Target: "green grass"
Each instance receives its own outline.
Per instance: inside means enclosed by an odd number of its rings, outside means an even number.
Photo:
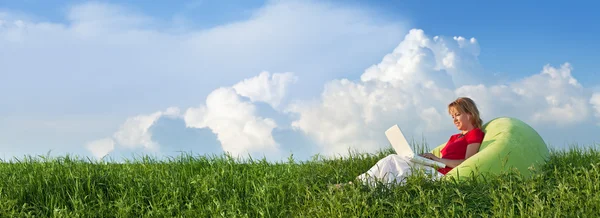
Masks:
[[[424,181],[419,176],[411,177],[405,186],[369,188],[357,185],[335,190],[328,188],[330,184],[350,181],[368,169],[381,158],[391,152],[386,150],[373,155],[365,154],[355,154],[345,158],[329,159],[315,158],[311,161],[301,162],[290,160],[284,163],[270,163],[264,160],[253,160],[241,162],[227,156],[194,156],[184,155],[169,160],[159,161],[149,158],[141,158],[128,163],[93,163],[67,156],[49,159],[35,158],[0,163],[0,217],[422,217],[600,217],[600,152],[595,149],[582,149],[572,148],[561,151],[552,151],[550,161],[530,178],[524,178],[515,173],[508,173],[492,177],[485,181],[466,181],[461,183]]]

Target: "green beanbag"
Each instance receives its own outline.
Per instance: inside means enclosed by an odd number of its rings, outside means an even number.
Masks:
[[[539,134],[534,129],[524,122],[514,118],[501,117],[492,120],[482,126],[482,130],[486,133],[481,146],[479,152],[466,160],[458,166],[448,172],[444,178],[455,178],[459,180],[471,177],[475,175],[482,175],[488,173],[495,174],[516,169],[521,175],[530,176],[531,172],[528,168],[533,167],[537,168],[549,158],[549,151],[546,144]],[[440,152],[446,143],[440,145],[430,152],[439,157],[440,157]]]

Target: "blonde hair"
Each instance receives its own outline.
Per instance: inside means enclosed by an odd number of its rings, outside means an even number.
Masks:
[[[474,101],[471,99],[467,97],[459,97],[448,105],[448,112],[451,113],[451,110],[454,109],[461,113],[466,113],[471,115],[471,122],[475,128],[481,128],[483,122],[480,117],[480,114]]]

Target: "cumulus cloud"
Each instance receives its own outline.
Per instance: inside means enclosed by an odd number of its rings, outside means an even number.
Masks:
[[[432,106],[437,104],[436,98],[447,99],[441,96],[451,94],[447,91],[437,92],[426,86],[397,87],[385,83],[365,84],[344,79],[327,83],[321,100],[314,102],[298,102],[290,106],[288,112],[298,114],[299,118],[292,123],[293,127],[305,133],[316,140],[320,145],[324,155],[330,155],[346,153],[348,148],[362,152],[375,150],[386,146],[386,141],[381,137],[386,128],[398,122],[404,123],[403,128],[412,132],[417,131],[429,131],[437,129],[444,124],[439,124],[443,112]],[[424,118],[427,122],[421,122],[420,117]],[[437,95],[427,95],[435,91]]]
[[[236,156],[253,152],[260,151],[268,152],[277,150],[277,145],[271,134],[272,130],[278,125],[272,119],[255,116],[256,108],[252,103],[243,101],[237,93],[232,88],[220,88],[211,93],[207,98],[205,106],[194,108],[189,108],[185,113],[184,118],[187,126],[197,128],[210,128],[216,135],[222,146],[224,151],[228,152]]]
[[[95,157],[98,159],[102,158],[114,150],[115,146],[115,141],[111,138],[106,138],[87,143],[85,146],[93,155]]]
[[[153,138],[151,127],[162,117],[168,117],[174,119],[182,119],[188,128],[209,128],[217,137],[223,150],[235,156],[245,155],[249,153],[257,155],[265,155],[270,157],[279,154],[279,148],[273,137],[272,132],[278,126],[272,118],[264,118],[257,115],[257,108],[253,102],[264,102],[277,107],[296,78],[293,73],[276,73],[272,75],[265,71],[254,77],[243,80],[231,87],[222,87],[215,90],[207,96],[205,104],[189,108],[182,114],[178,107],[172,107],[150,114],[133,116],[127,119],[113,136],[114,140],[118,145],[128,149],[141,148],[147,151],[154,152],[160,151],[160,145]],[[107,149],[98,142],[92,142],[87,147],[96,157],[106,155]],[[246,96],[249,100],[242,99]],[[105,139],[103,143],[108,144]],[[109,148],[108,152],[114,150]]]
[[[479,53],[479,46],[476,40],[473,38],[467,41],[462,37],[456,37],[449,39],[437,36],[432,39],[425,35],[424,30],[413,29],[406,35],[404,39],[394,50],[391,54],[386,55],[380,63],[369,68],[361,76],[361,82],[375,81],[386,82],[396,86],[417,83],[430,83],[447,88],[451,88],[457,86],[480,83],[482,79],[477,76],[481,73],[481,68],[476,60]]]
[[[232,87],[241,96],[247,97],[254,102],[266,102],[274,108],[278,108],[288,89],[288,85],[297,81],[298,78],[291,73],[292,72],[271,75],[267,72],[263,71],[258,76],[243,80]]]
[[[590,114],[590,106],[587,100],[589,98],[587,93],[583,88],[571,74],[572,68],[569,63],[565,63],[559,68],[555,68],[546,64],[540,73],[509,84],[495,85],[487,87],[483,85],[471,86],[463,86],[456,90],[457,95],[470,96],[484,107],[484,112],[493,116],[508,115],[519,117],[529,122],[537,124],[567,125],[579,123],[587,119]]]
[[[114,136],[116,140],[119,144],[129,148],[133,148],[138,146],[142,146],[148,149],[156,149],[157,145],[151,140],[151,134],[147,131],[150,127],[162,114],[161,112],[157,112],[149,115],[141,115],[129,118],[121,126],[118,132],[116,132]]]
[[[292,73],[276,73],[270,76],[270,73],[263,71],[259,75],[241,81],[231,87],[223,87],[216,90],[207,96],[205,105],[198,107],[186,109],[184,117],[187,126],[197,128],[210,128],[216,135],[222,146],[223,150],[237,156],[249,153],[269,155],[273,155],[279,153],[279,145],[274,139],[272,133],[274,129],[278,126],[274,120],[270,118],[264,118],[257,115],[257,109],[253,102],[264,102],[270,105],[274,108],[278,107],[281,101],[285,96],[290,85],[296,81],[297,77]],[[242,96],[250,99],[250,101],[246,101],[241,98]]]
[[[127,149],[131,149],[142,148],[149,152],[159,152],[159,145],[152,140],[152,134],[149,130],[152,125],[160,118],[164,116],[165,117],[177,118],[181,116],[178,108],[174,107],[169,107],[164,111],[160,111],[149,114],[133,116],[129,118],[119,127],[118,131],[114,133],[112,137],[94,141],[87,143],[85,147],[96,157],[103,157],[115,149],[115,144],[123,147]]]

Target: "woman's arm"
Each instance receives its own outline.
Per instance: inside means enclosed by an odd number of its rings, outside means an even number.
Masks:
[[[459,165],[467,159],[469,158],[478,152],[480,147],[481,143],[472,143],[468,145],[466,150],[465,159],[455,159],[457,160],[441,158],[437,157],[432,154],[425,154],[421,156],[440,162],[444,163],[445,165],[449,167],[454,168]]]
[[[458,159],[454,160],[452,159],[438,158],[433,160],[444,163],[447,167],[449,167],[454,168],[462,163],[466,159]]]

